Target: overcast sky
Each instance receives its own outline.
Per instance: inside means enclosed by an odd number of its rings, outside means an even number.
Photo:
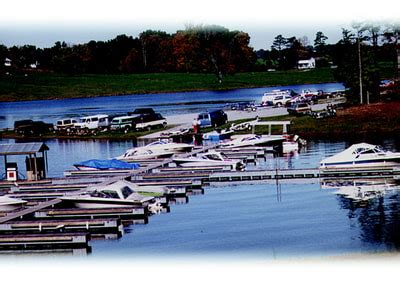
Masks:
[[[251,45],[256,49],[269,49],[275,36],[281,34],[285,37],[307,37],[312,45],[317,31],[322,31],[328,38],[328,43],[335,43],[341,38],[341,27],[350,28],[352,22],[361,20],[386,21],[399,20],[400,1],[385,0],[370,2],[364,2],[344,0],[329,1],[305,0],[300,1],[290,0],[271,1],[249,0],[244,1],[226,0],[201,0],[197,1],[187,0],[155,0],[139,1],[117,0],[109,1],[99,0],[95,1],[83,0],[56,1],[42,0],[29,1],[25,0],[13,0],[2,4],[2,11],[0,19],[0,42],[6,46],[30,44],[42,47],[50,47],[57,41],[65,41],[71,44],[83,43],[93,40],[109,40],[120,34],[126,34],[136,37],[141,32],[148,29],[165,31],[171,33],[184,29],[186,25],[211,24],[221,25],[231,30],[239,30],[249,33],[251,37]]]

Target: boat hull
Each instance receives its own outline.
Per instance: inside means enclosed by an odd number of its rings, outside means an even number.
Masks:
[[[22,207],[24,203],[19,203],[21,204],[1,204],[0,207],[0,212],[7,212],[12,211],[18,209]]]
[[[136,201],[123,200],[115,199],[93,198],[73,198],[63,197],[65,198],[60,198],[64,201],[66,201],[73,204],[75,207],[85,209],[91,209],[112,208],[118,208],[131,207],[136,206],[141,204]]]
[[[2,200],[0,203],[0,212],[6,212],[15,210],[20,208],[27,203],[27,201],[15,199],[7,198],[6,200]]]
[[[343,170],[347,171],[352,170],[364,170],[369,171],[367,170],[386,169],[391,169],[395,167],[400,167],[400,157],[399,159],[385,160],[384,161],[380,160],[374,160],[376,161],[370,160],[366,160],[349,162],[333,163],[324,163],[324,164],[320,166],[320,170],[325,171],[332,171]]]
[[[226,162],[222,162],[214,161],[216,162],[210,161],[190,161],[186,159],[181,159],[183,160],[178,159],[174,159],[174,161],[178,166],[185,167],[213,167],[217,166],[226,167],[230,167],[231,169],[235,169],[237,165],[236,163]]]

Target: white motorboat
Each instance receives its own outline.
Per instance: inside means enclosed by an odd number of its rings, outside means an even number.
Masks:
[[[173,158],[173,160],[178,166],[187,167],[205,167],[216,166],[229,167],[233,170],[242,170],[245,168],[245,164],[241,160],[231,159],[228,158],[219,152],[211,151],[207,153],[200,154],[196,157],[179,158],[177,157]]]
[[[155,198],[151,196],[152,197],[143,196],[135,192],[135,185],[125,180],[120,180],[111,184],[99,187],[94,186],[88,189],[88,191],[81,195],[70,196],[66,196],[59,198],[62,200],[73,204],[75,207],[87,209],[94,208],[112,208],[129,207],[139,205],[149,206],[156,204]]]
[[[150,149],[134,148],[127,150],[123,155],[116,157],[116,159],[129,162],[132,161],[136,161],[152,159],[165,158],[171,157],[174,153],[175,152],[167,151],[154,151]]]
[[[279,135],[258,135],[248,134],[250,135],[246,135],[232,136],[233,140],[226,142],[221,144],[221,147],[226,148],[236,148],[240,147],[257,146],[261,146],[272,145],[282,143],[285,139],[283,136]]]
[[[160,140],[151,143],[145,146],[139,147],[135,147],[128,150],[122,155],[117,157],[116,159],[125,161],[138,160],[152,159],[159,158],[167,158],[171,156],[176,153],[186,152],[190,152],[194,146],[189,144],[181,143],[170,142],[162,140]]]
[[[19,199],[6,196],[0,196],[0,211],[2,212],[6,212],[15,210],[19,208],[20,208],[28,202],[20,199]]]
[[[171,152],[175,153],[184,152],[190,152],[194,146],[189,144],[181,143],[169,142],[164,140],[160,140],[151,143],[141,148],[145,149],[149,149],[153,151],[154,152]]]
[[[363,143],[359,143],[351,146],[345,150],[333,156],[323,159],[320,163],[320,168],[322,171],[331,170],[344,170],[367,169],[387,168],[391,168],[395,166],[400,166],[400,153],[396,153],[388,151],[384,151],[380,146]]]

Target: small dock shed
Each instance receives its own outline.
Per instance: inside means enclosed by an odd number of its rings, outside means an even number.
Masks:
[[[0,144],[0,156],[4,156],[4,163],[6,172],[6,179],[9,181],[18,181],[18,170],[17,163],[7,161],[7,156],[16,155],[26,155],[25,164],[26,164],[27,180],[30,181],[36,181],[45,178],[48,167],[47,156],[46,152],[50,149],[44,143],[38,142],[33,142],[31,143],[24,143],[4,144]]]

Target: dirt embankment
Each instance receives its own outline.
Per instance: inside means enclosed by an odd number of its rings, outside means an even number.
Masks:
[[[400,138],[400,102],[388,102],[386,103],[378,103],[367,105],[361,105],[355,106],[338,111],[336,117],[328,119],[317,120],[315,119],[309,119],[302,121],[299,119],[294,121],[293,128],[294,132],[307,139],[347,140],[359,140],[364,141],[382,138]]]

